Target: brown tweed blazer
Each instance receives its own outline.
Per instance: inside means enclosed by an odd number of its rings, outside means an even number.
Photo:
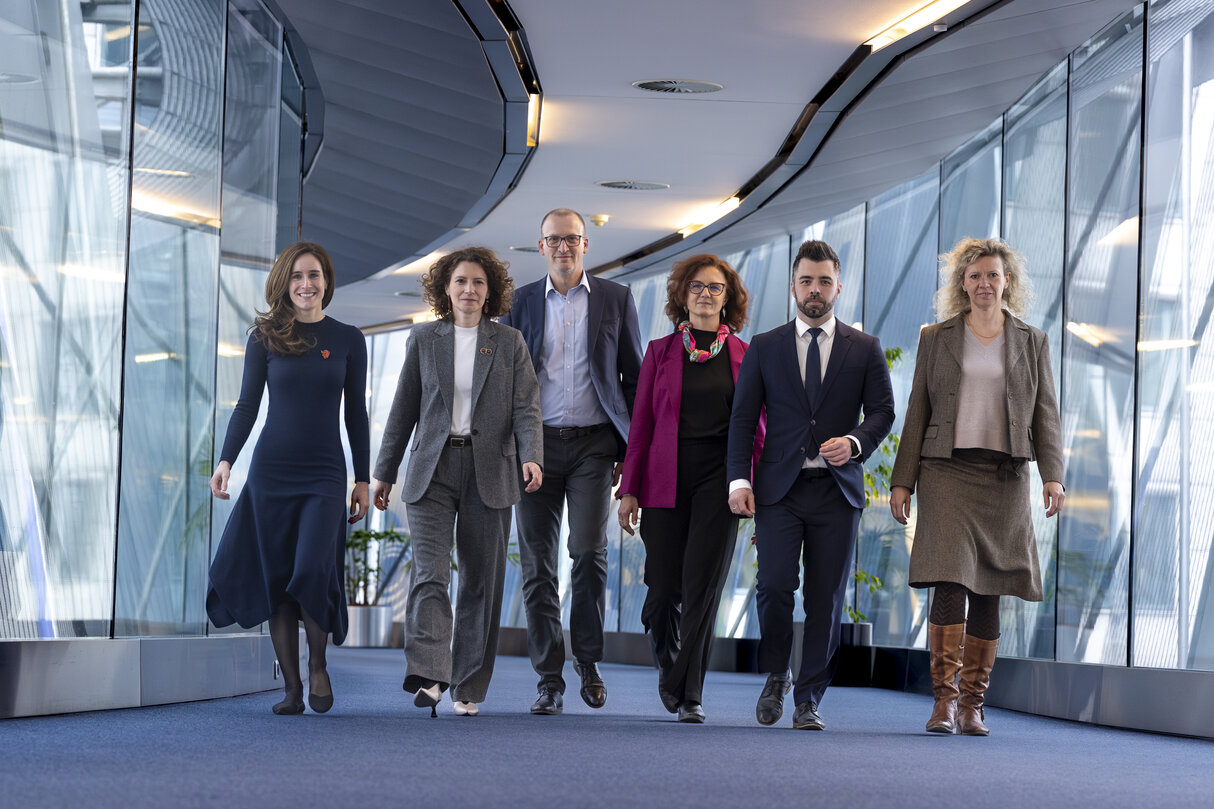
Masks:
[[[965,323],[961,314],[948,320],[926,327],[921,331],[912,388],[890,484],[914,490],[918,475],[920,457],[949,458],[953,450],[957,395],[961,381]],[[1063,476],[1061,429],[1046,334],[1005,312],[1004,337],[1008,404],[1007,411],[1011,453],[1014,458],[1037,461],[1042,480],[1062,482]]]

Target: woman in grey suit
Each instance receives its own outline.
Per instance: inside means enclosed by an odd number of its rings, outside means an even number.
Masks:
[[[406,620],[405,650],[407,670],[403,688],[414,695],[414,705],[433,709],[450,686],[456,715],[475,716],[487,692],[495,661],[511,508],[520,498],[520,474],[528,492],[538,489],[542,481],[542,431],[537,378],[520,331],[490,320],[509,311],[513,288],[506,266],[487,248],[469,246],[440,258],[422,279],[424,297],[439,319],[413,328],[374,473],[373,502],[381,510],[386,509],[409,436],[414,435],[403,491],[412,538],[413,568]],[[453,629],[449,587],[453,539],[460,573]]]
[[[1061,432],[1046,334],[1020,320],[1031,295],[1020,255],[998,239],[964,239],[944,259],[944,281],[937,295],[937,312],[942,322],[922,329],[911,393],[891,481],[890,511],[903,526],[909,519],[911,494],[919,484],[918,515],[908,577],[912,587],[934,587],[928,634],[935,704],[926,729],[930,732],[988,735],[982,708],[999,639],[999,596],[1012,595],[1034,602],[1043,598],[1031,512],[1027,461],[1036,461],[1044,483],[1043,496],[1047,518],[1057,514],[1064,500]]]

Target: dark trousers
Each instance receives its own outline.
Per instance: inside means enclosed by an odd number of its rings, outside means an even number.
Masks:
[[[609,425],[595,431],[561,438],[561,431],[544,427],[544,474],[541,488],[532,494],[524,493],[516,508],[524,597],[528,629],[528,651],[541,685],[555,685],[564,693],[564,648],[558,580],[562,511],[568,504],[568,553],[572,560],[570,590],[570,642],[575,660],[595,663],[603,659],[603,632],[607,562],[607,526],[616,444],[615,433]]]
[[[727,574],[738,531],[738,518],[729,511],[725,464],[726,441],[679,442],[675,508],[644,508],[639,530],[646,549],[645,582],[648,588],[641,619],[649,634],[662,684],[680,702],[701,703],[723,580]]]
[[[472,447],[443,449],[428,489],[419,501],[407,505],[413,552],[412,579],[406,614],[405,654],[408,669],[404,689],[413,693],[428,680],[451,686],[453,700],[483,702],[492,677],[497,650],[510,515],[510,508],[490,508],[481,501],[474,470]],[[453,541],[459,570],[459,578],[453,627],[449,591]]]
[[[758,559],[756,599],[761,635],[759,654],[760,671],[779,674],[788,668],[793,642],[793,612],[799,561],[805,570],[802,595],[805,612],[801,663],[795,678],[794,698],[796,705],[808,701],[818,705],[833,675],[832,660],[838,644],[847,583],[853,566],[856,535],[861,514],[847,500],[831,476],[810,477],[803,471],[786,496],[774,505],[759,506],[756,512],[757,555]]]

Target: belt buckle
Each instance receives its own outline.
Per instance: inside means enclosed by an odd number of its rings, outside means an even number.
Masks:
[[[563,427],[559,429],[558,437],[562,440],[569,440],[577,437],[579,428],[573,427]]]
[[[448,442],[449,446],[453,448],[462,448],[468,445],[468,439],[462,436],[450,436]]]

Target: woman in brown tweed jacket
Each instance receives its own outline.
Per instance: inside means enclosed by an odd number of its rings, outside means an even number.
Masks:
[[[910,514],[910,497],[918,483],[919,504],[909,577],[911,587],[935,587],[929,622],[929,645],[935,704],[926,729],[931,732],[988,735],[982,708],[999,638],[999,597],[1004,594],[1040,602],[1042,591],[1031,513],[1027,461],[1036,461],[1044,483],[1043,496],[1047,518],[1057,513],[1064,500],[1061,432],[1046,334],[1020,320],[1030,296],[1021,257],[1001,240],[965,239],[943,258],[945,281],[936,299],[940,322],[922,329],[910,399],[891,481],[891,512],[905,526]]]

